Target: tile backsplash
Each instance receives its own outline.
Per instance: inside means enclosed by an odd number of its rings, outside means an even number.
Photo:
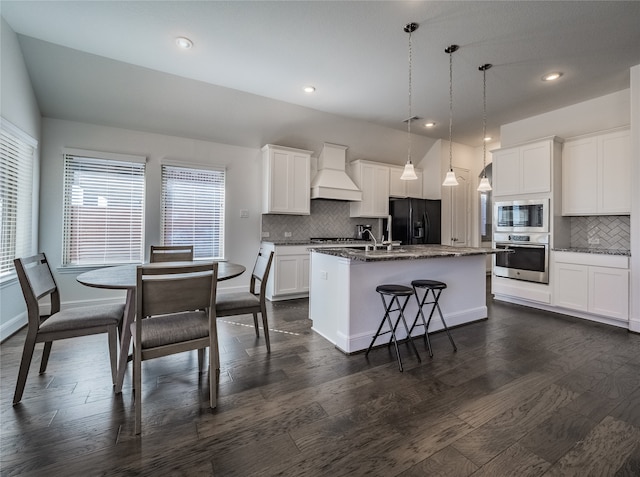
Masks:
[[[269,233],[268,240],[307,240],[313,237],[355,237],[356,225],[362,224],[371,225],[374,234],[379,238],[380,224],[380,219],[362,218],[353,218],[349,217],[350,209],[350,202],[331,200],[315,199],[311,201],[310,214],[305,216],[277,214],[262,214],[262,233]],[[291,233],[290,237],[285,236],[285,232]]]
[[[630,216],[585,216],[583,217],[571,217],[570,225],[571,235],[571,247],[576,248],[630,250]]]

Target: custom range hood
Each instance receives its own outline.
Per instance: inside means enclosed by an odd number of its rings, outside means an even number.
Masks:
[[[346,165],[346,146],[324,143],[323,149],[318,159],[317,173],[311,183],[311,199],[327,199],[351,201],[362,201],[362,193],[352,180],[347,174],[345,169]]]

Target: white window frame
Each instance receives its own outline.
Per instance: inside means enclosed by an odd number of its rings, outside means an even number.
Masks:
[[[144,260],[145,238],[145,181],[146,157],[80,149],[65,148],[63,152],[64,164],[62,262],[62,269],[70,269],[133,263],[140,263]],[[74,181],[86,166],[86,180],[92,172],[99,181],[87,185],[95,187],[92,193],[105,192],[97,197],[85,198],[84,193]],[[133,211],[133,217],[119,217],[109,210],[109,202],[125,199],[126,212]],[[80,231],[73,238],[69,231],[78,227],[86,230],[100,225],[99,232],[87,238],[88,232]],[[75,220],[72,215],[74,205],[86,206],[79,211],[85,215],[79,220]],[[116,178],[123,173],[130,173],[131,181],[112,181],[108,177],[112,175]],[[82,244],[84,258],[72,251],[72,247],[77,248],[78,244]],[[132,232],[127,232],[125,227],[140,226]],[[133,186],[130,190],[121,187],[128,183]],[[95,240],[94,244],[87,241]]]
[[[12,259],[34,255],[37,250],[38,222],[39,174],[39,166],[37,154],[38,141],[5,119],[0,117],[1,152],[0,165],[0,218],[2,222],[0,226],[0,285],[12,282],[17,278]]]
[[[161,236],[163,245],[194,245],[194,259],[206,259],[223,260],[225,252],[225,229],[226,171],[224,167],[187,164],[183,162],[164,161],[161,165]],[[181,171],[188,175],[182,181],[183,189],[177,193],[176,198],[180,199],[180,203],[172,202],[167,180],[179,181],[177,175]],[[183,226],[181,234],[174,233],[174,223],[170,223],[168,211],[174,209],[174,217],[186,214],[187,226]],[[212,182],[194,180],[194,187],[184,187],[185,183],[190,183],[189,174],[197,175],[199,174],[208,175]],[[199,222],[209,223],[211,227],[211,242],[203,234],[203,230],[196,227]]]

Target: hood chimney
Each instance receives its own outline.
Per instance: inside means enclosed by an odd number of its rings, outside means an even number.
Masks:
[[[362,201],[362,193],[351,179],[346,172],[346,146],[325,143],[318,159],[318,171],[311,183],[311,199],[327,199],[351,201]]]

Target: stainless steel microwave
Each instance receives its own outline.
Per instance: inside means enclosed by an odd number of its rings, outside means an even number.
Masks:
[[[537,233],[549,233],[549,199],[532,199],[530,200],[520,200],[495,202],[494,207],[494,228],[496,232],[514,232]]]

